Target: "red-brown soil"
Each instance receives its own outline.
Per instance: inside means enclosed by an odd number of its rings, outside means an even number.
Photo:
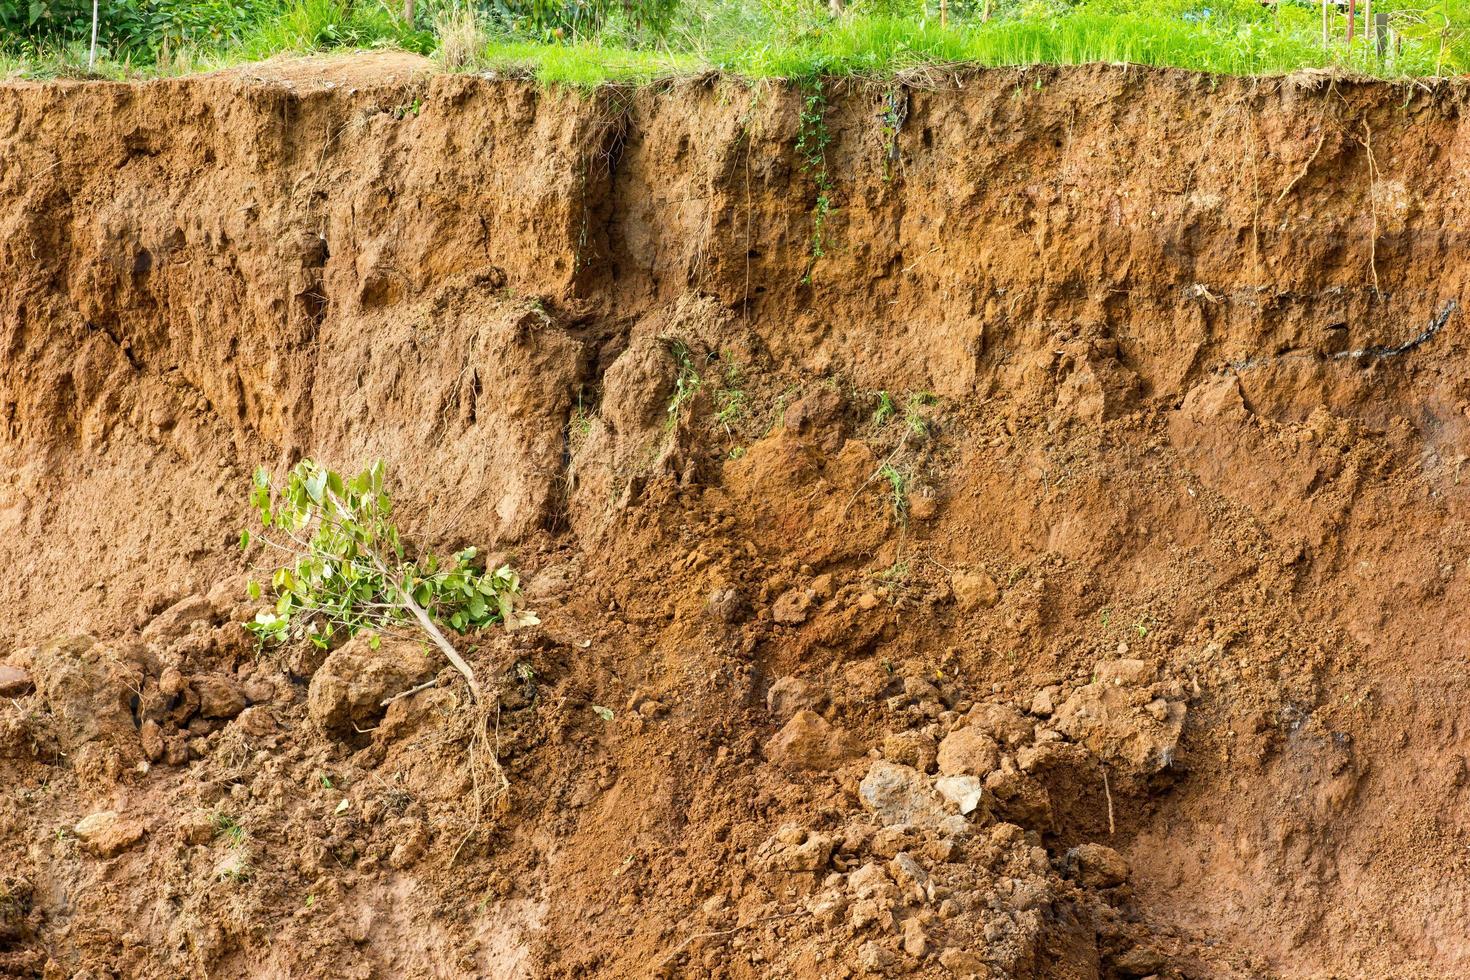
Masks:
[[[278,63],[149,84],[53,83],[0,86],[0,976],[163,977],[1452,977],[1470,974],[1470,671],[1470,572],[1465,230],[1470,224],[1464,90],[1309,78],[1245,81],[1115,67],[996,71],[924,85],[828,85],[823,109],[832,205],[813,256],[814,175],[797,148],[802,91],[712,78],[594,95],[429,71],[404,55]],[[542,627],[462,641],[494,699],[477,711],[454,672],[379,716],[373,704],[433,672],[416,647],[258,650],[244,632],[248,473],[309,455],[345,469],[385,458],[406,535],[440,551],[474,543],[520,568]]]

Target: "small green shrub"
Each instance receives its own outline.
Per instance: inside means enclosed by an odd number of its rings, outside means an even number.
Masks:
[[[392,501],[385,488],[385,468],[381,460],[350,480],[307,458],[292,468],[283,484],[276,485],[265,467],[256,471],[251,499],[264,531],[260,538],[283,560],[271,571],[267,585],[276,601],[246,626],[264,644],[300,637],[324,648],[340,633],[351,636],[364,629],[391,629],[412,623],[422,630],[466,677],[477,697],[479,692],[473,673],[436,625],[442,623],[460,632],[500,622],[512,629],[540,622],[534,614],[517,608],[519,578],[509,566],[486,572],[474,568],[475,548],[464,549],[443,563],[431,551],[411,557],[391,519]],[[248,587],[252,599],[262,597],[262,586],[252,579]],[[241,547],[249,547],[252,537],[247,530],[241,534]]]

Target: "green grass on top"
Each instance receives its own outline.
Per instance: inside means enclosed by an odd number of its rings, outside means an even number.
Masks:
[[[1470,71],[1470,0],[1375,0],[1374,10],[1388,14],[1392,36],[1383,57],[1367,39],[1361,0],[1356,42],[1346,45],[1346,11],[1330,7],[1328,44],[1323,45],[1321,7],[1313,0],[1283,0],[1270,6],[1249,0],[948,0],[942,17],[938,0],[850,0],[848,11],[834,18],[823,0],[455,0],[416,0],[414,22],[405,21],[403,0],[103,0],[101,59],[91,73],[103,77],[179,73],[287,53],[387,47],[434,55],[449,69],[529,74],[554,85],[591,86],[608,82],[632,83],[715,70],[749,78],[884,77],[919,69],[1107,62],[1162,66],[1241,76],[1273,75],[1318,68],[1388,78],[1443,76]],[[28,24],[0,1],[0,77],[85,74],[91,4],[85,0],[44,0],[56,18]]]

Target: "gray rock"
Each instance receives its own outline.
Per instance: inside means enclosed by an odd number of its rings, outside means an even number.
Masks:
[[[983,795],[983,780],[977,776],[968,775],[964,776],[947,776],[936,780],[934,787],[940,795],[957,807],[962,815],[968,815],[978,807]]]
[[[926,777],[913,768],[885,761],[875,761],[858,788],[861,802],[886,826],[905,824],[914,826],[935,827],[950,813],[941,797],[930,785]]]

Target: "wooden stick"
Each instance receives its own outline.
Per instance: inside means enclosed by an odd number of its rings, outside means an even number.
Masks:
[[[413,695],[436,685],[437,683],[437,678],[432,678],[427,681],[385,699],[379,704],[384,708],[399,700]]]
[[[1103,780],[1107,802],[1109,833],[1112,836],[1115,832],[1114,807],[1113,799],[1111,795],[1107,770],[1104,766],[1103,771]]]

